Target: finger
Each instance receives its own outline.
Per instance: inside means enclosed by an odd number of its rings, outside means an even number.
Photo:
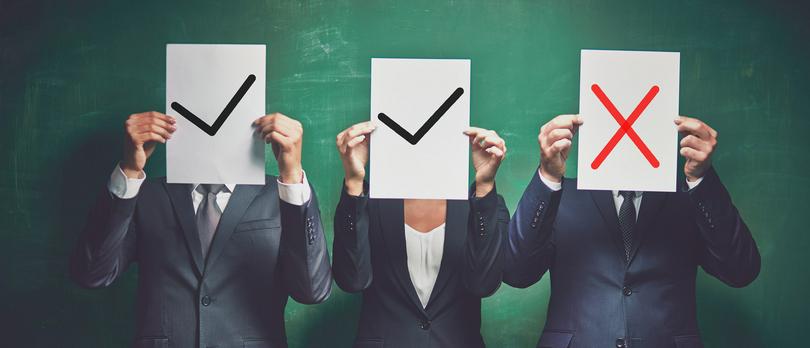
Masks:
[[[376,128],[376,125],[371,121],[366,121],[364,122],[358,123],[354,125],[351,127],[350,128],[356,127],[359,128],[366,128],[370,127],[372,128]]]
[[[491,154],[494,157],[500,159],[504,158],[505,154],[505,151],[497,147],[490,147],[485,150],[486,152]]]
[[[573,130],[574,127],[582,124],[582,118],[578,115],[560,115],[551,120],[550,124],[554,127],[551,129],[564,128]]]
[[[264,139],[266,143],[272,143],[278,145],[282,147],[287,147],[292,142],[289,138],[278,132],[274,131],[264,135]]]
[[[136,134],[147,133],[151,132],[159,134],[163,137],[167,139],[171,138],[171,132],[167,129],[155,124],[149,124],[147,125],[143,125],[138,127]]]
[[[261,117],[260,117],[254,121],[254,125],[259,126],[265,125],[269,122],[273,122],[278,118],[283,115],[279,113],[270,113],[272,114],[265,115]]]
[[[483,142],[486,138],[492,136],[494,132],[487,130],[481,130],[475,133],[477,134],[472,138],[471,142],[475,145],[482,147],[483,147],[484,143]]]
[[[171,116],[161,113],[159,112],[153,111],[148,113],[148,116],[153,119],[162,121],[166,123],[172,124],[176,123],[176,120]]]
[[[276,122],[290,129],[300,131],[298,132],[303,132],[303,128],[302,124],[299,121],[289,117],[282,115],[281,115],[276,118]]]
[[[297,124],[283,121],[279,119],[277,119],[267,124],[262,127],[261,131],[263,135],[266,135],[273,132],[278,132],[282,134],[287,137],[296,137],[302,135],[302,129]]]
[[[488,148],[492,147],[503,148],[505,144],[503,140],[499,137],[492,135],[485,137],[481,142],[480,145],[483,148]]]
[[[571,140],[573,137],[573,131],[569,129],[563,128],[558,128],[550,132],[547,137],[547,141],[550,145],[557,141],[563,139],[567,139]]]
[[[702,151],[689,147],[682,147],[679,152],[683,156],[688,159],[693,160],[699,162],[703,162],[708,158],[708,154]]]
[[[175,132],[176,128],[175,124],[170,122],[165,121],[165,119],[161,118],[153,118],[146,122],[148,124],[153,124],[163,128],[170,132]]]
[[[350,140],[346,145],[349,148],[351,148],[361,143],[367,139],[368,138],[364,135],[360,135]]]
[[[710,138],[710,133],[708,127],[702,122],[696,119],[687,117],[678,118],[677,128],[679,132],[687,134],[691,134],[705,140]]]
[[[483,129],[478,127],[469,127],[463,131],[463,134],[473,137],[474,137],[479,133],[486,130]]]
[[[567,150],[571,147],[572,143],[569,139],[561,139],[554,142],[553,142],[550,148],[553,154],[557,153],[561,153]]]
[[[352,139],[357,137],[361,135],[365,135],[369,134],[377,128],[371,123],[365,125],[359,126],[354,126],[348,129],[345,135],[347,138]]]
[[[552,130],[563,128],[568,129],[574,132],[583,122],[582,118],[578,115],[559,115],[551,120],[541,127],[540,134],[543,135],[548,135]]]
[[[685,137],[680,141],[680,147],[689,147],[705,152],[710,152],[712,149],[712,145],[708,142],[701,139],[693,135],[689,135]]]
[[[150,141],[160,142],[161,143],[165,143],[168,139],[162,136],[161,134],[153,132],[144,132],[146,133],[141,133],[134,136],[135,137],[132,138],[141,143],[146,143]]]

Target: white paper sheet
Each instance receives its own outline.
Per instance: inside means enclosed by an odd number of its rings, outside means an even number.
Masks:
[[[166,69],[166,113],[177,119],[177,129],[167,144],[167,182],[174,183],[265,184],[265,144],[252,126],[252,122],[265,114],[265,45],[222,45],[168,44],[167,48]],[[177,103],[211,127],[225,109],[241,88],[248,88],[219,129],[211,136],[180,114],[171,104]]]
[[[448,199],[467,199],[469,180],[469,140],[462,132],[469,126],[470,60],[428,59],[375,59],[371,62],[371,119],[378,128],[372,133],[370,147],[370,198]],[[412,144],[379,119],[382,112],[411,135],[417,134],[419,130],[443,105],[449,106],[446,111],[424,135]]]
[[[580,114],[585,123],[579,128],[577,189],[651,191],[675,192],[676,188],[677,160],[677,128],[673,121],[679,115],[679,52],[646,52],[582,50],[581,57]],[[601,162],[597,161],[600,154],[621,126],[597,95],[601,94],[614,105],[623,119],[628,119],[645,97],[651,98],[649,103],[630,128],[638,135],[642,147],[649,149],[650,156],[645,156],[628,132],[623,134],[616,145]]]

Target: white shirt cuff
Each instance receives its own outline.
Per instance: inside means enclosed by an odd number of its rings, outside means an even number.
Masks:
[[[687,181],[688,189],[691,190],[698,186],[702,181],[703,179],[703,177],[699,178],[696,181],[692,182],[688,181],[688,178]]]
[[[549,189],[553,191],[557,191],[561,190],[562,186],[561,182],[554,182],[550,181],[543,177],[542,173],[541,175],[539,168],[537,174],[538,175],[540,179]]]
[[[301,206],[310,200],[311,194],[311,190],[305,173],[304,171],[302,183],[290,184],[284,183],[277,179],[279,196],[281,200],[289,204]]]
[[[136,197],[140,188],[146,177],[145,172],[141,171],[140,178],[128,178],[118,164],[116,164],[115,168],[112,172],[108,185],[109,192],[121,199],[130,199]]]

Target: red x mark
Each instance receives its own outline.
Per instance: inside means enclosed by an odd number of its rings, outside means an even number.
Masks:
[[[626,120],[597,84],[593,84],[591,88],[593,92],[621,127],[617,130],[591,164],[592,169],[597,169],[615,147],[623,136],[627,134],[651,165],[654,168],[658,168],[660,163],[641,139],[632,127],[633,123],[637,120],[659,91],[659,87],[655,85],[650,89],[641,101]]]

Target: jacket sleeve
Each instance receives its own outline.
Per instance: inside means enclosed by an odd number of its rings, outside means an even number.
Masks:
[[[537,170],[535,170],[532,178],[520,201],[509,225],[508,240],[506,251],[507,258],[504,275],[504,282],[513,287],[524,288],[530,286],[538,281],[552,265],[555,249],[552,238],[552,231],[557,211],[559,207],[562,190],[553,191],[540,180]],[[563,191],[567,183],[563,182]]]
[[[689,196],[695,207],[695,223],[702,241],[702,249],[700,253],[700,263],[704,270],[708,273],[733,287],[742,287],[748,285],[758,276],[760,269],[760,254],[751,233],[733,204],[730,196],[712,167],[704,177],[703,181],[696,187],[689,191]]]
[[[347,194],[344,185],[334,217],[334,239],[333,243],[335,280],[338,286],[345,291],[351,293],[363,291],[369,287],[372,282],[371,250],[369,239],[369,230],[368,197],[365,193],[357,197]]]
[[[505,258],[503,249],[509,224],[509,212],[502,197],[498,195],[495,188],[483,197],[477,198],[474,192],[475,184],[472,185],[470,201],[470,213],[468,219],[467,236],[465,246],[465,266],[463,276],[465,287],[474,295],[480,297],[487,297],[494,293],[498,288],[502,280],[504,262]]]
[[[79,285],[86,288],[97,288],[106,287],[113,283],[127,268],[135,260],[136,250],[136,227],[133,218],[136,210],[137,196],[129,199],[121,199],[116,197],[105,187],[98,197],[94,206],[90,213],[84,229],[80,236],[71,256],[70,263],[70,276]]]
[[[280,263],[283,280],[290,296],[299,303],[308,304],[322,303],[330,296],[332,279],[328,253],[316,195],[313,188],[310,200],[299,206],[287,203],[279,199],[282,229],[280,255]]]

